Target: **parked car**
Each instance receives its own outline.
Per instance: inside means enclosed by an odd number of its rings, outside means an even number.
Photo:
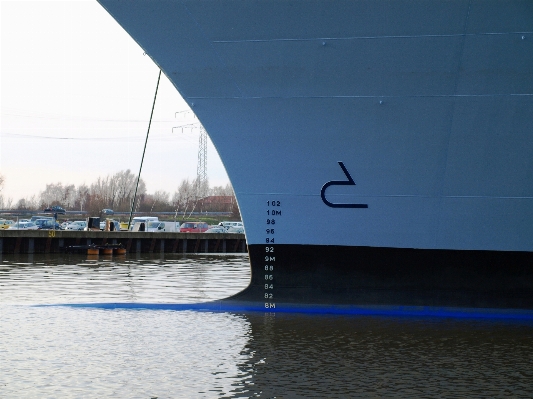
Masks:
[[[244,231],[244,226],[242,222],[236,221],[223,221],[219,223],[219,226],[223,226],[227,230],[231,227],[242,227]]]
[[[66,213],[65,209],[64,209],[60,206],[56,206],[58,205],[48,208],[44,209],[44,212],[51,213],[64,214]]]
[[[39,215],[35,215],[31,217],[30,221],[34,222],[35,224],[36,220],[42,219],[45,219],[54,220],[54,217],[52,216],[45,216]]]
[[[244,227],[242,226],[230,226],[229,228],[228,226],[227,232],[230,233],[244,234]]]
[[[34,223],[30,221],[26,221],[24,222],[20,221],[10,225],[9,229],[12,230],[37,230],[38,226]]]
[[[75,221],[73,222],[72,222],[66,226],[65,230],[84,230],[85,227],[87,227],[87,225],[86,221]]]
[[[207,231],[209,227],[207,223],[203,222],[184,222],[180,227],[180,232],[195,232],[195,233],[199,232],[203,232]]]
[[[102,212],[102,214],[107,215],[113,215],[114,213],[115,212],[111,209],[104,209],[100,212]]]
[[[42,218],[44,219],[38,219],[33,222],[37,225],[38,229],[59,229],[59,223],[55,221],[52,219],[46,218]]]
[[[180,227],[179,222],[174,222],[166,221],[168,222],[160,221],[152,221],[147,223],[146,230],[148,232],[178,232],[180,231]]]
[[[8,229],[11,225],[15,223],[13,220],[1,219],[0,222],[0,229]]]
[[[225,233],[227,232],[225,228],[222,226],[217,225],[215,226],[210,226],[206,233]]]

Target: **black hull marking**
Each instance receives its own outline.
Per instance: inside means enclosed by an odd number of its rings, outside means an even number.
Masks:
[[[533,252],[410,249],[394,248],[294,245],[278,245],[274,245],[276,260],[273,274],[273,298],[267,302],[278,303],[372,306],[376,305],[515,309],[533,309]],[[252,271],[251,283],[248,288],[227,300],[264,302],[265,267],[265,245],[251,245],[249,249]]]

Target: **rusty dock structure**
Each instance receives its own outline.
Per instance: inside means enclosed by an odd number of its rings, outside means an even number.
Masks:
[[[193,233],[156,232],[104,231],[74,231],[52,230],[8,230],[0,230],[0,254],[37,254],[62,253],[85,246],[115,246],[120,245],[126,249],[126,253],[181,253],[185,254],[230,253],[247,253],[245,234]]]

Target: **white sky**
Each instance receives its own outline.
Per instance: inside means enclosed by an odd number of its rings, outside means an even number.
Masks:
[[[102,177],[127,169],[138,173],[159,70],[142,50],[96,1],[2,1],[0,5],[1,29],[1,71],[0,172],[5,178],[4,197],[16,200],[40,194],[48,183],[89,184]],[[145,180],[149,194],[161,189],[173,193],[183,178],[196,178],[199,129],[183,129],[174,127],[194,122],[193,116],[175,116],[176,112],[190,110],[166,77],[162,74],[141,176]],[[209,141],[207,167],[210,186],[225,185],[229,180],[215,149]]]

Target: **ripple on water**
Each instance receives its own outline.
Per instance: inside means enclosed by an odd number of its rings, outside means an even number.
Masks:
[[[86,257],[72,255],[52,258],[48,254],[49,262],[41,262],[41,257],[34,255],[35,263],[17,262],[5,260],[0,264],[0,303],[27,304],[105,302],[192,303],[224,298],[240,291],[248,285],[250,278],[249,260],[247,256],[179,256],[159,258],[143,258],[87,261]]]
[[[250,277],[247,257],[175,257],[88,261],[82,257],[35,258],[33,262],[5,258],[0,265],[0,397],[23,399],[44,398],[273,398],[369,398],[458,397],[533,398],[533,325],[524,322],[376,317],[258,313],[225,313],[155,310],[110,310],[63,307],[32,307],[27,304],[69,302],[168,302],[187,303],[222,298],[239,291],[247,285]]]

